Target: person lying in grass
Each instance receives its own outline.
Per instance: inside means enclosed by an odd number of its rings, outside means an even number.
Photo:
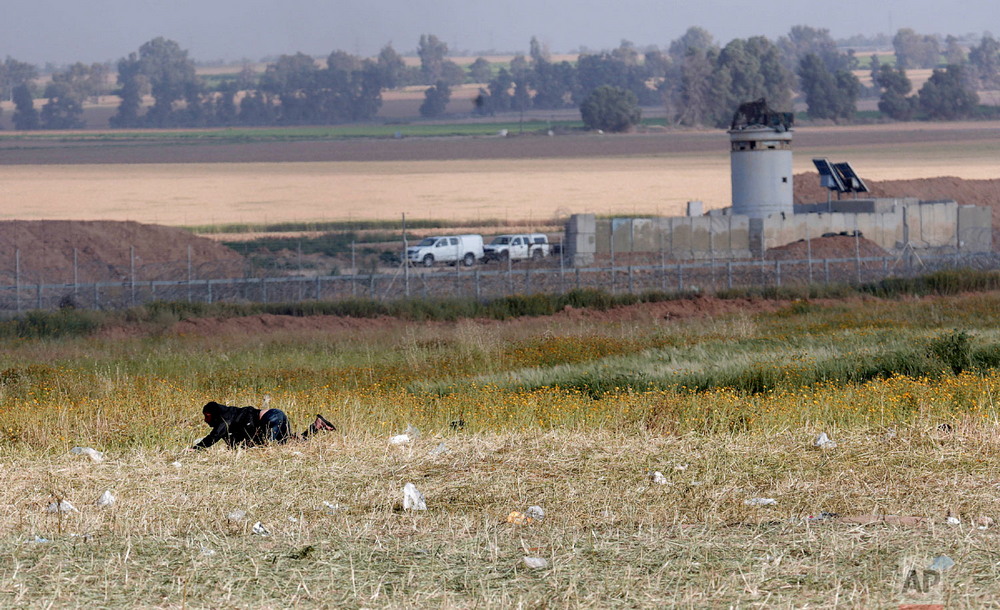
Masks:
[[[272,442],[283,443],[295,438],[306,439],[320,431],[333,431],[337,428],[318,413],[314,421],[299,437],[291,433],[289,421],[285,413],[279,409],[272,408],[258,409],[252,406],[234,407],[212,401],[203,406],[204,422],[212,427],[211,432],[192,447],[192,450],[206,449],[222,439],[231,448],[257,446]]]

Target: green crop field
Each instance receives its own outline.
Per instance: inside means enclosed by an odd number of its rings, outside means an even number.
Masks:
[[[1000,596],[997,549],[1000,362],[1000,297],[993,274],[958,273],[824,294],[728,295],[728,299],[650,295],[638,298],[578,292],[564,297],[514,297],[493,303],[458,302],[292,306],[197,306],[162,304],[118,314],[67,310],[0,324],[0,462],[6,476],[0,520],[0,600],[6,606],[271,607],[751,606],[886,607],[915,602],[979,608]],[[258,449],[183,451],[206,432],[199,409],[208,399],[235,405],[260,404],[265,394],[301,428],[319,411],[340,428],[307,441]],[[402,489],[412,482],[426,497],[427,510],[404,510]],[[102,451],[103,462],[70,451],[75,446]],[[118,499],[110,507],[94,504],[106,489]],[[521,518],[531,505],[544,508],[544,518]],[[826,433],[837,446],[815,447],[818,434]],[[71,502],[73,511],[47,512],[57,502]],[[389,442],[410,427],[409,442]]]

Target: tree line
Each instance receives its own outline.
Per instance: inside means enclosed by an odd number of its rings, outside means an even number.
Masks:
[[[764,97],[772,108],[790,108],[795,97],[801,95],[812,118],[849,121],[855,118],[857,101],[861,95],[878,96],[880,112],[893,120],[966,118],[982,111],[975,91],[1000,87],[1000,42],[987,33],[977,44],[963,45],[952,35],[943,40],[902,28],[892,39],[893,61],[883,61],[875,54],[868,61],[873,87],[866,89],[856,75],[862,60],[852,51],[842,51],[827,30],[798,25],[776,41],[760,36],[733,40],[721,47],[705,29],[693,27],[663,49],[651,47],[640,49],[627,40],[611,51],[581,53],[574,61],[558,61],[533,37],[527,53],[499,66],[479,57],[465,69],[448,58],[449,46],[434,35],[421,35],[417,48],[420,66],[409,66],[389,43],[373,58],[363,58],[336,49],[323,60],[301,53],[280,56],[258,74],[247,66],[239,73],[210,81],[197,74],[194,61],[177,42],[158,36],[113,65],[78,63],[53,73],[43,89],[36,85],[39,75],[37,67],[8,57],[0,66],[0,93],[15,104],[12,120],[17,130],[83,128],[83,102],[95,96],[113,94],[121,100],[109,124],[114,128],[297,125],[323,125],[371,120],[379,113],[383,91],[411,85],[426,86],[420,112],[425,118],[444,115],[453,87],[468,82],[482,85],[469,112],[481,115],[578,107],[588,127],[620,130],[640,120],[640,106],[665,106],[670,120],[679,125],[726,126],[740,103]],[[919,91],[914,92],[905,70],[932,67],[932,75]],[[39,111],[34,102],[39,97],[46,100]],[[108,83],[116,67],[115,85]]]

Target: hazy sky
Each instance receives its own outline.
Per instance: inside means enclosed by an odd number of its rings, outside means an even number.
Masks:
[[[625,38],[640,46],[653,44],[664,47],[694,24],[705,28],[720,42],[762,34],[774,40],[799,23],[828,29],[836,39],[856,34],[892,33],[905,26],[922,33],[956,34],[1000,32],[1000,0],[961,0],[955,3],[938,0],[343,0],[22,0],[7,2],[0,18],[0,54],[39,65],[118,60],[158,35],[175,40],[197,61],[256,59],[301,51],[322,56],[336,49],[371,56],[389,41],[401,53],[413,52],[421,33],[434,33],[454,51],[526,51],[533,35],[554,52],[572,52],[584,46],[592,50],[616,47]]]

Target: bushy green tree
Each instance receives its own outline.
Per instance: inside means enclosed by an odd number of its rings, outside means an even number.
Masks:
[[[428,118],[438,117],[444,113],[450,99],[451,93],[449,85],[442,80],[431,87],[425,90],[425,98],[419,109],[421,116]]]
[[[934,69],[931,76],[918,93],[919,107],[930,119],[945,120],[952,120],[966,118],[972,115],[978,104],[978,95],[970,84],[962,67],[957,65],[950,65],[943,69]]]
[[[442,79],[443,73],[443,65],[448,52],[448,46],[435,35],[431,34],[429,35],[421,35],[418,44],[417,51],[421,64],[420,68],[423,81],[422,84],[433,84]]]
[[[901,28],[893,38],[893,45],[896,57],[896,65],[904,69],[923,68],[932,68],[940,63],[940,45],[937,38],[931,35],[921,35],[909,28]]]
[[[13,100],[15,108],[12,118],[15,129],[20,130],[35,130],[40,127],[39,114],[34,105],[34,99],[29,86],[24,83],[14,88],[13,93]]]
[[[493,78],[492,69],[489,61],[482,57],[478,57],[469,67],[469,78],[476,83],[487,83]]]
[[[82,103],[77,94],[68,83],[52,81],[46,88],[44,95],[49,100],[42,108],[40,115],[41,128],[46,129],[78,129],[84,127]]]
[[[861,86],[857,78],[849,71],[842,69],[831,72],[821,58],[814,54],[808,54],[801,60],[798,72],[801,86],[804,93],[810,117],[820,119],[847,120],[852,119],[856,111],[856,102]]]
[[[968,60],[981,85],[987,88],[994,88],[1000,85],[1000,43],[992,35],[985,35],[981,39],[979,44],[971,48],[969,52]]]
[[[585,98],[580,107],[581,115],[585,127],[592,130],[601,130],[611,132],[621,132],[626,131],[641,121],[641,111],[638,105],[638,100],[633,92],[622,88],[603,85],[595,89]]]
[[[877,105],[880,111],[895,120],[905,121],[912,118],[917,107],[917,99],[909,95],[911,91],[911,83],[906,74],[905,70],[886,64],[882,64],[874,79],[876,85],[884,90]]]

